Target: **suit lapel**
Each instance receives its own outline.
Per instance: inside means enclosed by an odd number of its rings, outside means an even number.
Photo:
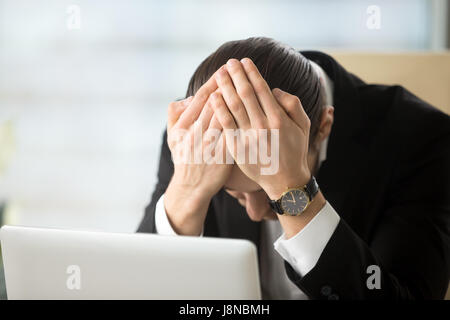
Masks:
[[[324,195],[329,202],[341,216],[345,220],[350,223],[355,220],[355,215],[363,205],[364,200],[354,198],[364,183],[364,177],[362,173],[367,172],[368,155],[368,143],[369,137],[366,129],[368,120],[366,107],[361,102],[357,88],[365,84],[354,75],[350,74],[331,57],[319,52],[305,52],[304,55],[309,59],[314,61],[320,65],[334,83],[334,93],[333,97],[335,110],[334,115],[335,119],[328,143],[327,154],[327,159],[323,162],[317,175],[319,185]]]

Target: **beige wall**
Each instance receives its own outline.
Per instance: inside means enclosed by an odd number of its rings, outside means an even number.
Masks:
[[[390,53],[392,54],[378,53],[331,52],[331,55],[339,62],[350,71],[356,74],[366,81],[372,83],[399,84],[405,87],[424,100],[430,103],[450,115],[450,52],[434,53]]]
[[[390,53],[392,54],[379,53],[331,52],[330,54],[348,70],[357,75],[365,81],[370,83],[399,84],[403,86],[424,100],[450,115],[450,52],[434,53]],[[446,300],[450,300],[450,285],[446,295]]]

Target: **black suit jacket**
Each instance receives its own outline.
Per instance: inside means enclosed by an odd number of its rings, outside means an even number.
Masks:
[[[317,175],[317,180],[324,195],[340,216],[341,220],[314,268],[306,275],[300,276],[285,262],[286,271],[290,279],[306,294],[312,299],[338,298],[343,299],[440,299],[444,297],[449,279],[450,247],[450,117],[429,105],[401,87],[367,84],[348,72],[328,55],[318,52],[301,52],[309,59],[319,64],[334,82],[335,121],[329,140],[326,160]],[[207,215],[204,228],[204,236],[248,239],[259,246],[260,223],[252,222],[236,200],[222,190],[212,200]],[[137,232],[155,232],[154,216],[156,203],[167,187],[173,172],[173,164],[164,133],[157,185]],[[378,265],[381,271],[381,289],[368,289],[366,282],[369,275],[366,268],[371,265]]]

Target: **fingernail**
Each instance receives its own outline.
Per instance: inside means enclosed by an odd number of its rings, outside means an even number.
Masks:
[[[227,66],[233,67],[237,65],[237,60],[235,59],[229,59],[227,63]]]
[[[225,66],[223,66],[217,71],[217,75],[220,77],[223,77],[225,74],[226,73]]]
[[[274,88],[272,91],[275,96],[280,96],[281,92],[282,91],[278,88]]]
[[[183,105],[188,106],[191,101],[192,101],[193,97],[194,96],[189,96],[189,97],[183,100]]]
[[[243,65],[244,63],[244,65],[249,63],[250,61],[250,59],[248,58],[244,58],[240,60]]]

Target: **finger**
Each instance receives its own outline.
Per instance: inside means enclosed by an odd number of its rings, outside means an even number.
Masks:
[[[212,94],[211,99],[211,105],[214,111],[214,113],[222,128],[225,129],[236,129],[237,127],[234,119],[231,113],[226,104],[224,99],[221,94],[220,94],[216,92]]]
[[[198,120],[201,126],[202,132],[209,128],[208,127],[212,117],[214,114],[214,112],[211,106],[210,99],[211,98],[209,98],[202,110],[199,116]]]
[[[217,89],[217,85],[216,80],[214,74],[197,92],[194,97],[192,101],[188,107],[185,112],[183,112],[176,124],[178,127],[186,129],[190,127],[199,117],[200,113],[208,99],[211,93]]]
[[[259,71],[251,59],[247,58],[241,59],[241,61],[248,78],[253,87],[255,93],[265,114],[269,119],[269,117],[278,116],[279,111],[276,105],[276,101],[267,83],[261,75]]]
[[[241,63],[235,59],[230,59],[227,63],[227,69],[235,88],[238,95],[241,99],[243,103],[253,128],[261,128],[264,120],[265,116],[257,99],[254,91],[253,87],[249,81]]]
[[[176,101],[170,103],[168,109],[168,120],[167,129],[170,130],[175,124],[178,120],[181,115],[186,109],[189,104],[192,100],[192,96],[182,100]]]
[[[216,114],[213,114],[213,115],[209,124],[208,130],[209,129],[216,129],[221,130],[223,129],[220,123]]]
[[[304,110],[300,101],[298,97],[294,95],[288,93],[280,89],[276,88],[272,91],[274,96],[283,109],[292,120],[301,128],[309,130],[310,122],[309,118]]]
[[[218,150],[222,150],[222,154],[223,156],[222,160],[225,163],[232,163],[232,154],[228,150],[227,146],[226,135],[232,134],[232,132],[238,128],[233,117],[221,94],[217,92],[212,94],[211,105],[214,111],[214,115],[211,122],[211,126],[218,126],[218,129],[223,130],[220,138],[218,141]],[[232,140],[229,141],[234,140],[234,137],[228,137]],[[213,119],[217,119],[217,123],[216,120]]]
[[[216,77],[217,84],[221,91],[224,100],[236,122],[237,126],[241,128],[245,129],[250,127],[250,122],[246,111],[241,99],[237,93],[230,76],[223,65],[217,72]]]
[[[217,164],[218,163],[226,163],[227,155],[227,149],[226,144],[225,137],[222,131],[223,129],[216,114],[215,113],[212,117],[209,125],[208,130],[205,135],[208,136],[209,132],[214,138],[212,142],[214,147],[214,158]],[[220,130],[218,131],[222,133],[217,137],[214,132],[209,131],[211,130]]]
[[[211,114],[211,116],[207,119],[209,119],[208,123],[203,123],[203,125],[207,126],[206,130],[211,129],[217,129],[222,130],[222,126],[221,126],[219,121],[216,115],[214,114],[214,110],[212,104],[213,95],[210,95],[206,104],[207,107],[208,105],[208,109],[207,109]],[[219,89],[218,89],[214,92],[220,95],[221,97],[221,93]]]

